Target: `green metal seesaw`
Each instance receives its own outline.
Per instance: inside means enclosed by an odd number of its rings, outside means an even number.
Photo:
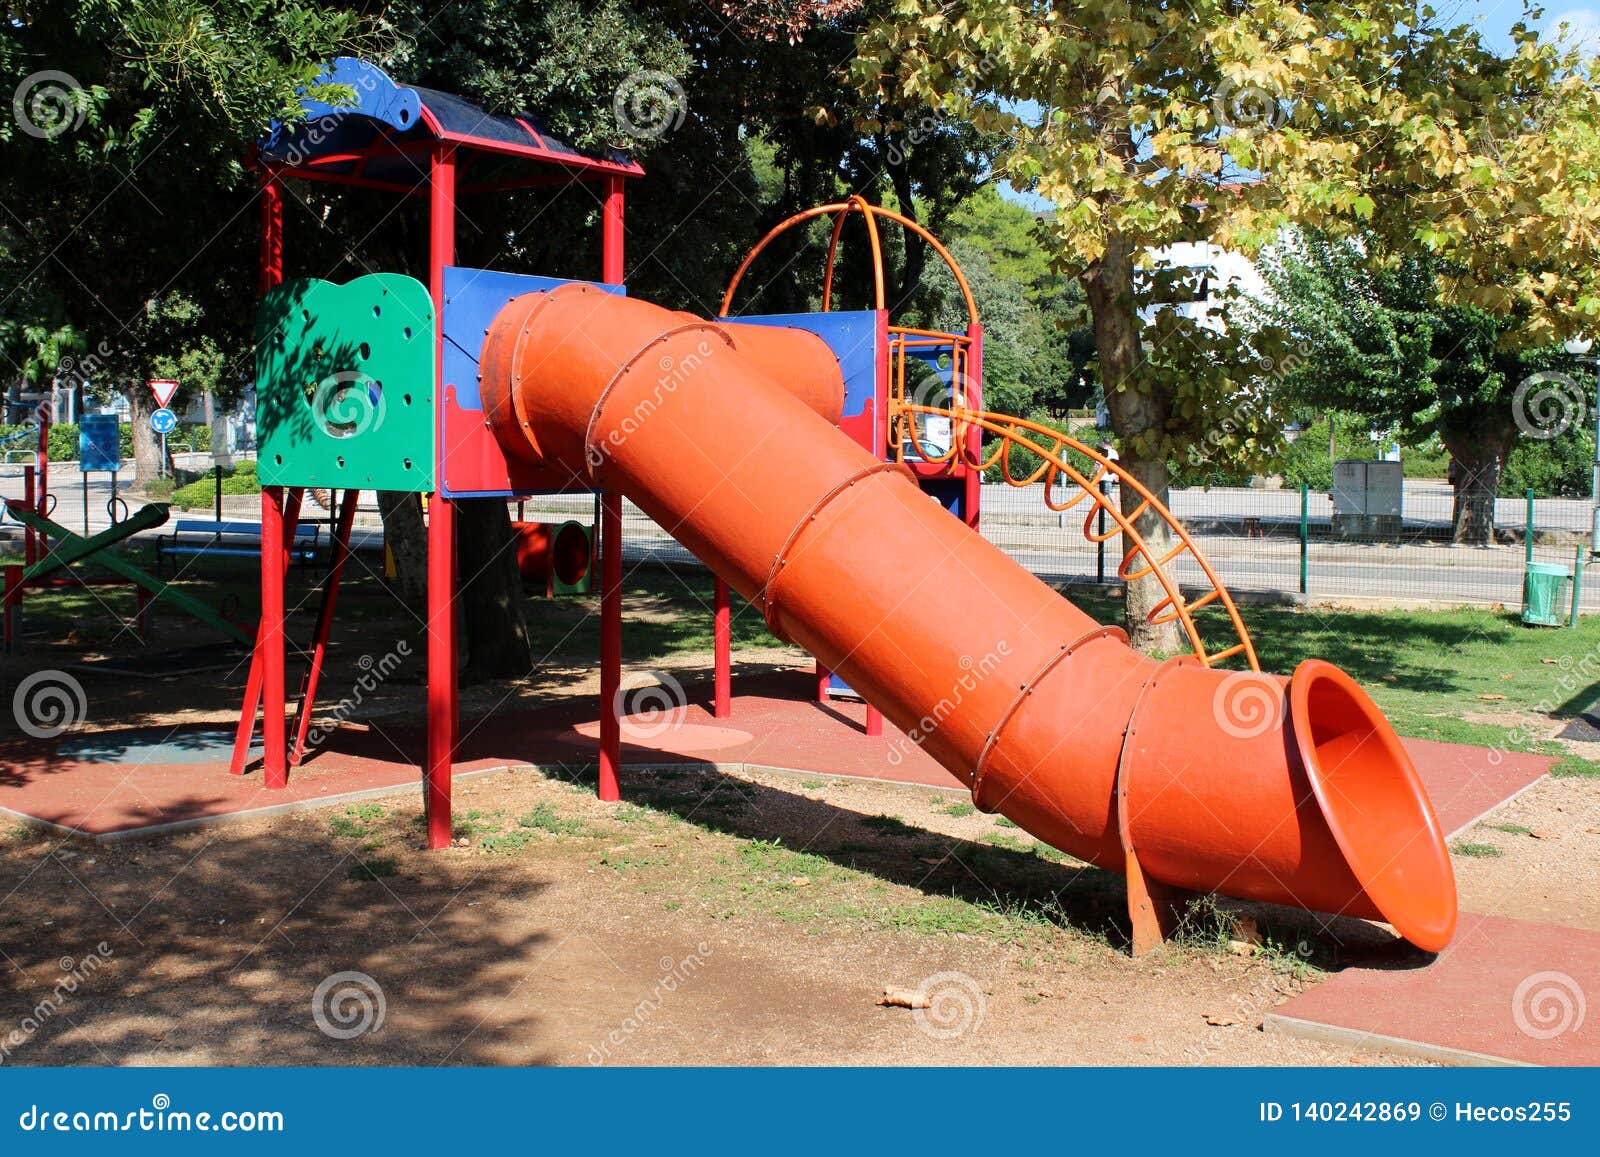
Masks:
[[[213,627],[244,646],[253,647],[253,639],[206,604],[116,556],[106,553],[107,549],[141,531],[163,525],[169,517],[169,504],[152,503],[140,508],[129,517],[91,536],[81,536],[10,499],[4,499],[7,509],[20,522],[58,543],[47,556],[22,571],[24,585],[87,560],[123,578],[149,593],[153,602],[162,601]]]

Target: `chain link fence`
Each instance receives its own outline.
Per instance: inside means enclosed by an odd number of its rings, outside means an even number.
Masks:
[[[1399,516],[1378,526],[1337,519],[1329,492],[1292,488],[1192,488],[1171,491],[1169,506],[1232,592],[1295,599],[1520,606],[1531,525],[1533,561],[1573,567],[1576,553],[1587,562],[1593,504],[1587,499],[1499,499],[1496,506],[1494,546],[1464,546],[1451,542],[1453,491],[1446,481],[1406,481]],[[1021,489],[997,483],[983,486],[981,523],[983,535],[1028,570],[1053,583],[1114,585],[1121,556],[1116,537],[1098,547],[1084,536],[1084,517],[1094,517],[1087,501],[1060,515],[1045,508],[1041,484]],[[697,560],[630,502],[624,512],[625,559],[693,566]],[[525,517],[592,519],[593,500],[586,496],[550,496],[527,499]],[[1600,612],[1600,588],[1585,569],[1580,604],[1583,613]],[[1205,588],[1199,568],[1185,554],[1175,565],[1180,583]]]

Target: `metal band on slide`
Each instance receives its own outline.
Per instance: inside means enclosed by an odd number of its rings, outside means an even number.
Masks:
[[[980,790],[993,751],[997,745],[1005,728],[1032,692],[1053,669],[1083,645],[1101,638],[1115,638],[1124,643],[1128,643],[1128,635],[1121,627],[1103,626],[1094,629],[1063,646],[1042,664],[1038,670],[1022,686],[987,738],[975,766],[971,794],[974,805],[984,812],[995,810],[984,806],[980,799]]]
[[[887,471],[899,472],[915,482],[915,473],[903,463],[889,462],[876,462],[855,472],[836,485],[815,502],[805,515],[799,519],[772,563],[767,578],[756,595],[756,599],[762,606],[767,626],[775,635],[779,634],[775,620],[777,601],[775,595],[777,583],[801,535],[831,502],[860,481],[870,476]]]
[[[667,344],[674,336],[694,332],[709,332],[722,339],[730,349],[735,348],[733,340],[723,328],[708,322],[695,322],[669,329],[651,338],[620,366],[595,401],[584,435],[585,468],[591,480],[597,480],[596,473],[597,459],[603,459],[605,454],[596,452],[594,437],[602,410],[613,391],[627,374],[648,354],[657,346]]]

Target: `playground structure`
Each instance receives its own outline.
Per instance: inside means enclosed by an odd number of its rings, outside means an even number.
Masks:
[[[1409,759],[1381,712],[1344,672],[1312,659],[1287,678],[1263,674],[1237,608],[1196,546],[1155,496],[1096,451],[1044,426],[982,409],[982,329],[970,289],[951,255],[914,221],[855,196],[782,222],[745,258],[713,322],[629,298],[622,285],[624,183],[643,174],[631,161],[581,155],[545,135],[529,117],[495,117],[451,95],[395,83],[370,64],[344,59],[329,74],[359,94],[352,108],[306,105],[318,131],[282,128],[262,146],[263,229],[257,382],[262,498],[262,616],[231,769],[242,773],[261,701],[265,785],[279,788],[303,754],[359,489],[392,489],[428,495],[428,737],[423,772],[429,846],[449,844],[451,772],[457,737],[454,502],[546,492],[594,492],[600,509],[601,639],[600,798],[621,797],[621,501],[631,499],[715,573],[715,716],[731,713],[730,587],[761,610],[771,631],[817,657],[819,698],[845,685],[867,700],[869,735],[887,719],[971,788],[974,802],[1083,860],[1126,874],[1136,952],[1160,942],[1181,894],[1211,892],[1390,922],[1409,941],[1434,952],[1449,942],[1456,922],[1455,885],[1442,833]],[[1086,536],[1123,542],[1120,578],[1162,586],[1153,621],[1178,623],[1193,653],[1160,662],[1131,650],[1122,629],[1100,625],[978,536],[980,477],[994,466],[1016,487],[1039,483],[1050,510],[1082,510]],[[407,193],[425,187],[430,213],[429,283],[380,272],[343,284],[283,280],[283,181],[293,176]],[[582,283],[454,266],[456,196],[574,180],[601,183],[600,280]],[[285,693],[284,552],[308,486],[346,491],[291,745]],[[879,221],[917,231],[950,268],[967,309],[963,333],[895,326],[885,301]],[[737,288],[777,234],[825,215],[834,223],[818,313],[734,316]],[[866,227],[874,277],[872,309],[834,311],[833,278],[843,228],[855,217]],[[1209,583],[1192,596],[1171,577],[1171,564],[1187,552]],[[1193,616],[1209,607],[1222,615],[1231,640],[1213,648]],[[1015,450],[1030,450],[1037,467],[1013,470]],[[1119,503],[1100,484],[1120,483]]]
[[[84,478],[84,534],[77,535],[52,519],[58,496],[50,490],[49,438],[53,411],[48,399],[36,409],[34,424],[6,440],[37,439],[23,468],[24,493],[21,500],[0,500],[0,510],[23,527],[23,562],[0,567],[0,651],[10,655],[20,646],[24,597],[69,588],[132,587],[137,601],[133,623],[140,640],[148,638],[148,610],[158,598],[244,644],[250,639],[213,609],[107,551],[136,534],[166,523],[169,509],[165,504],[149,504],[132,513],[115,491],[119,464],[117,419],[110,415],[86,415],[82,420],[79,466]],[[111,525],[96,534],[89,534],[88,474],[94,470],[112,475],[112,493],[106,507]],[[84,564],[108,573],[87,574],[76,568]]]

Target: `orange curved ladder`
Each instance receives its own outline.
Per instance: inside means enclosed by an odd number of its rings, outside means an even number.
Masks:
[[[930,406],[895,400],[890,406],[890,428],[895,455],[902,460],[907,443],[924,462],[963,466],[981,473],[998,464],[1005,483],[1020,488],[1042,481],[1044,502],[1049,511],[1063,513],[1089,500],[1082,531],[1090,543],[1101,543],[1120,533],[1128,547],[1115,573],[1126,583],[1153,576],[1165,593],[1147,617],[1152,624],[1179,623],[1195,656],[1208,667],[1240,656],[1251,670],[1261,670],[1253,643],[1229,592],[1190,535],[1154,493],[1102,454],[1068,435],[1024,418],[981,410]],[[1192,614],[1214,604],[1224,611],[1238,641],[1217,651],[1208,650]],[[1204,574],[1209,588],[1193,599],[1187,598],[1168,569],[1187,553]],[[953,433],[948,450],[924,445],[917,430],[917,414],[950,419]],[[1165,523],[1177,544],[1158,554],[1135,524],[1148,513]],[[1111,479],[1137,494],[1139,503],[1127,515],[1099,486]],[[1040,459],[1039,465],[1021,478],[1012,473],[1012,447],[1023,447]],[[991,450],[972,453],[968,444],[982,444],[966,435],[977,431],[994,437]],[[1070,480],[1078,490],[1059,501],[1054,497],[1058,480]],[[1087,475],[1067,457],[1077,453],[1092,462],[1093,472]],[[1095,529],[1096,516],[1103,511],[1115,527],[1103,532]]]

